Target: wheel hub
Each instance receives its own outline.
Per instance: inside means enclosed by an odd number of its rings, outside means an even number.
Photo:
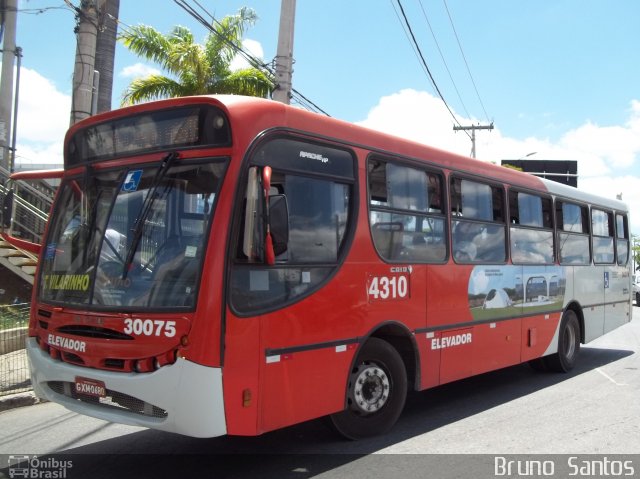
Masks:
[[[383,369],[374,364],[362,364],[358,369],[354,375],[353,398],[355,404],[359,410],[365,413],[373,413],[381,409],[386,403],[389,397],[390,383],[389,378]]]

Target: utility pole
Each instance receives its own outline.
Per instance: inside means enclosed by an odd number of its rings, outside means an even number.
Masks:
[[[275,60],[275,67],[276,85],[272,96],[274,100],[282,103],[289,104],[291,95],[292,83],[293,47],[295,12],[296,0],[282,0],[277,54]]]
[[[476,159],[476,143],[475,130],[493,130],[494,127],[493,122],[489,125],[483,125],[477,124],[479,125],[461,126],[453,126],[453,130],[456,131],[464,130],[465,131],[471,130],[471,136],[472,146],[471,157]]]
[[[77,44],[74,73],[72,87],[72,105],[70,123],[72,125],[85,118],[91,116],[91,111],[93,91],[93,80],[95,64],[96,41],[98,26],[98,1],[102,4],[105,0],[81,0],[80,7],[76,9],[77,15]]]
[[[10,171],[14,155],[11,144],[11,132],[15,131],[16,125],[12,125],[11,117],[13,104],[14,70],[14,60],[18,53],[16,46],[17,0],[4,0],[1,4],[3,8],[1,12],[2,24],[4,31],[2,49],[2,69],[0,79],[0,166]]]
[[[95,69],[99,74],[99,81],[97,89],[97,109],[97,113],[99,113],[111,110],[112,91],[115,48],[117,34],[120,0],[107,0],[99,12],[100,18],[99,28],[97,34],[95,65]]]

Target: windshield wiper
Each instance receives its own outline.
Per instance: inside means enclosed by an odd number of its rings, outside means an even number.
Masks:
[[[179,157],[178,152],[172,152],[166,156],[153,179],[146,197],[141,208],[141,211],[132,229],[132,240],[128,250],[123,268],[122,279],[126,279],[136,251],[141,238],[145,221],[157,197],[157,191],[161,181],[165,176],[175,159]]]

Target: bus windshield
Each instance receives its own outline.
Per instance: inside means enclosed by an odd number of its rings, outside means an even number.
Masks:
[[[168,156],[162,165],[137,166],[124,170],[97,171],[88,167],[85,173],[67,180],[62,184],[49,232],[40,274],[39,298],[44,301],[89,307],[107,307],[111,310],[136,308],[194,308],[204,249],[215,201],[226,165],[225,160],[191,161],[187,163]]]

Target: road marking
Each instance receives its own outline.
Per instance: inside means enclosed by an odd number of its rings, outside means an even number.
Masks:
[[[621,383],[619,383],[606,373],[599,368],[596,368],[594,369],[606,378],[613,383],[618,386],[627,386],[627,384]]]

